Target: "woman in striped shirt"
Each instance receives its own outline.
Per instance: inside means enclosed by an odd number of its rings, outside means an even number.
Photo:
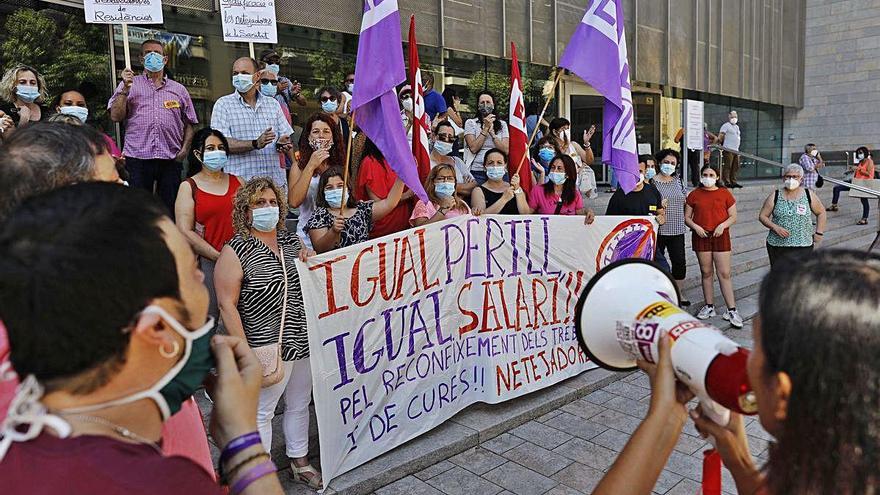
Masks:
[[[215,283],[222,320],[229,334],[246,339],[251,348],[279,343],[281,321],[285,327],[280,344],[285,377],[278,383],[261,390],[257,414],[257,425],[266,452],[271,451],[272,421],[278,401],[284,394],[285,406],[283,422],[287,456],[291,458],[291,469],[295,480],[316,489],[321,487],[321,474],[308,463],[309,403],[311,399],[311,377],[304,310],[300,283],[295,265],[297,257],[303,260],[314,253],[303,246],[298,236],[286,230],[284,222],[287,211],[287,202],[282,190],[267,177],[256,177],[242,185],[236,193],[233,204],[233,225],[236,235],[223,247],[215,269]]]

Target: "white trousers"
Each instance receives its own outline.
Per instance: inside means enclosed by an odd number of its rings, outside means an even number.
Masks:
[[[282,423],[284,432],[287,457],[292,458],[304,457],[308,454],[309,434],[309,404],[311,400],[312,381],[309,358],[292,361],[283,361],[285,376],[279,383],[261,390],[259,398],[257,416],[257,424],[262,443],[267,452],[271,452],[272,434],[272,420],[275,415],[275,409],[283,394],[285,401],[285,406]]]

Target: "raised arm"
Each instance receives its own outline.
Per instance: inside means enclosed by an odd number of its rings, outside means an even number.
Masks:
[[[378,201],[374,202],[372,209],[372,218],[374,222],[381,220],[395,208],[396,208],[400,201],[403,193],[404,185],[400,178],[397,178],[394,183],[386,198]]]
[[[290,207],[297,208],[303,203],[308,193],[309,186],[314,173],[319,165],[329,158],[329,151],[322,149],[313,152],[309,161],[303,170],[300,170],[296,163],[290,169],[288,181],[289,187],[288,203]]]

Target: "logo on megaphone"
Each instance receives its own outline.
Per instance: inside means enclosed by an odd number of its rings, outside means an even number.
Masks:
[[[603,368],[616,371],[634,371],[638,359],[657,362],[659,338],[667,333],[672,340],[672,363],[677,376],[700,400],[706,413],[722,426],[728,422],[730,409],[745,414],[755,414],[758,408],[746,374],[748,351],[726,337],[717,329],[697,319],[677,306],[680,298],[675,281],[654,263],[640,259],[628,259],[615,262],[604,268],[592,278],[577,302],[575,322],[579,343],[590,359]]]

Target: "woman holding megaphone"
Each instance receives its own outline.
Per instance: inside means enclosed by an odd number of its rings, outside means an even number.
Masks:
[[[697,411],[689,412],[702,434],[712,437],[726,467],[731,471],[739,494],[779,495],[784,494],[880,494],[880,363],[877,358],[880,353],[880,255],[839,250],[820,252],[801,263],[781,263],[762,282],[758,314],[753,323],[754,347],[748,361],[749,382],[756,395],[761,425],[776,439],[769,446],[769,460],[763,468],[756,466],[749,449],[742,418],[733,412],[727,427],[718,426]],[[688,414],[685,403],[693,396],[676,380],[671,361],[671,343],[668,337],[661,339],[658,365],[639,362],[651,381],[652,393],[649,413],[593,494],[650,494],[681,432]]]

